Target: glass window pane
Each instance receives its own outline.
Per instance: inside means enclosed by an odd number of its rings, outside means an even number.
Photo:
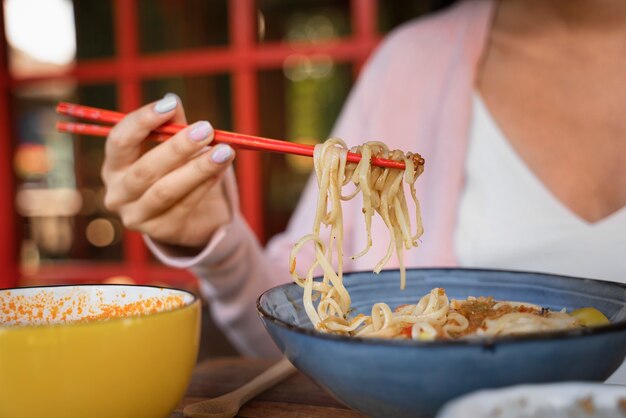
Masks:
[[[406,0],[402,1],[378,1],[378,23],[379,31],[384,33],[405,22],[419,16],[439,9],[452,4],[455,0]]]
[[[115,38],[113,20],[113,1],[87,1],[73,0],[76,26],[77,46],[77,59],[85,59],[111,57],[115,54]]]
[[[139,17],[140,51],[145,52],[154,52],[183,49],[215,45],[226,45],[228,41],[228,15],[227,0],[183,0],[179,1],[165,0],[139,0]]]
[[[318,72],[294,68],[290,71],[274,70],[260,72],[260,99],[261,135],[268,137],[313,144],[323,141],[330,135],[333,126],[352,84],[352,67],[348,65],[336,65],[331,62],[330,67]],[[275,234],[284,230],[310,174],[314,162],[310,157],[288,156],[283,154],[263,153],[262,158],[264,178],[264,195],[265,231],[268,238]],[[308,75],[298,74],[296,71],[305,71]],[[327,61],[322,65],[330,65]]]
[[[327,41],[334,38],[350,36],[352,30],[350,22],[350,2],[346,0],[302,0],[297,2],[290,0],[257,0],[258,12],[258,38],[260,42],[273,41],[306,42],[314,43]]]
[[[53,111],[56,103],[62,100],[109,108],[115,108],[115,90],[113,85],[83,86],[76,88],[74,84],[56,81],[20,89],[14,92],[15,142],[14,168],[17,179],[16,207],[21,219],[22,236],[21,265],[25,275],[36,273],[40,265],[44,263],[74,260],[122,260],[122,226],[118,219],[106,211],[103,204],[103,189],[100,173],[105,139],[70,135],[56,132],[54,123],[61,118]]]

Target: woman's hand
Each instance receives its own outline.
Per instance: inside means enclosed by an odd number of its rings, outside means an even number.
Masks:
[[[104,202],[107,209],[118,214],[127,228],[139,231],[162,243],[186,247],[200,247],[205,245],[220,226],[229,222],[231,218],[229,204],[226,199],[222,184],[223,177],[234,158],[234,150],[224,143],[208,148],[213,139],[214,133],[210,122],[202,121],[194,123],[161,144],[142,155],[142,143],[152,130],[168,121],[186,123],[184,111],[176,95],[168,94],[158,102],[147,105],[129,114],[113,128],[107,140],[102,175],[106,190]]]

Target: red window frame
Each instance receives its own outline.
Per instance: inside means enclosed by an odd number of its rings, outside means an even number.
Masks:
[[[45,80],[68,78],[80,83],[99,82],[115,82],[118,92],[118,108],[122,111],[129,111],[141,105],[141,80],[161,76],[187,76],[201,74],[227,73],[231,74],[234,131],[250,134],[259,134],[258,85],[257,71],[265,69],[281,68],[285,58],[293,53],[293,46],[279,42],[261,43],[256,42],[256,15],[255,0],[228,0],[230,41],[228,47],[212,47],[155,54],[139,54],[138,0],[112,0],[114,8],[114,29],[116,40],[116,55],[111,58],[79,61],[71,71],[61,76],[20,79],[12,78],[8,71],[2,14],[0,7],[0,128],[0,152],[4,160],[0,167],[0,229],[5,237],[0,243],[0,288],[19,285],[17,217],[14,207],[15,182],[12,168],[13,146],[11,139],[10,93],[14,88]],[[334,40],[326,44],[298,46],[298,52],[306,54],[326,53],[336,61],[353,63],[356,74],[379,40],[376,25],[378,0],[350,0],[352,36]],[[122,274],[139,278],[153,276],[155,266],[150,266],[148,251],[139,234],[128,231],[124,237],[124,260],[122,265],[94,266],[78,265],[41,272],[41,281],[56,277],[64,277],[66,281],[83,280],[97,280],[111,275]],[[261,159],[259,153],[239,150],[236,165],[239,180],[241,208],[244,216],[259,238],[264,240],[261,172]],[[168,276],[189,277],[169,271]]]
[[[18,273],[18,250],[17,245],[18,241],[16,223],[17,216],[14,205],[13,158],[13,149],[11,139],[10,95],[9,85],[10,81],[8,69],[5,33],[4,27],[3,8],[0,6],[0,156],[1,160],[0,165],[0,230],[4,236],[0,241],[0,288],[13,286],[17,283]]]

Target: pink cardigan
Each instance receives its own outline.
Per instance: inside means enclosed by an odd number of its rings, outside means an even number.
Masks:
[[[476,71],[487,40],[494,2],[490,0],[466,0],[445,11],[404,24],[389,35],[368,62],[351,94],[334,130],[334,136],[342,138],[350,145],[380,139],[393,149],[414,150],[426,157],[426,170],[416,183],[421,204],[425,230],[420,247],[405,253],[406,266],[455,266],[457,262],[454,252],[453,237],[457,219],[457,208],[464,181],[466,149]],[[240,215],[234,176],[230,172],[226,182],[226,191],[234,209],[232,223],[221,228],[203,251],[193,258],[179,258],[147,239],[148,245],[161,261],[172,266],[191,269],[199,278],[215,319],[242,354],[268,356],[277,354],[277,350],[262,327],[255,308],[255,300],[266,289],[292,280],[288,272],[288,255],[294,243],[311,230],[317,194],[314,178],[310,181],[286,231],[272,239],[264,251]],[[352,201],[344,204],[345,255],[358,253],[366,241],[360,203]],[[345,265],[345,271],[371,269],[384,252],[388,243],[388,233],[379,221],[373,225],[374,246],[366,256]],[[306,248],[298,258],[298,266],[308,266],[314,259],[312,248]],[[397,267],[397,260],[392,258],[389,268]]]

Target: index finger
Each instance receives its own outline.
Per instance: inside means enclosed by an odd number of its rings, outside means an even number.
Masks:
[[[142,107],[130,113],[112,128],[105,146],[105,169],[114,170],[128,166],[138,159],[141,152],[141,144],[150,133],[159,126],[172,119],[185,121],[184,111],[178,100],[177,95],[167,94],[160,100]]]

